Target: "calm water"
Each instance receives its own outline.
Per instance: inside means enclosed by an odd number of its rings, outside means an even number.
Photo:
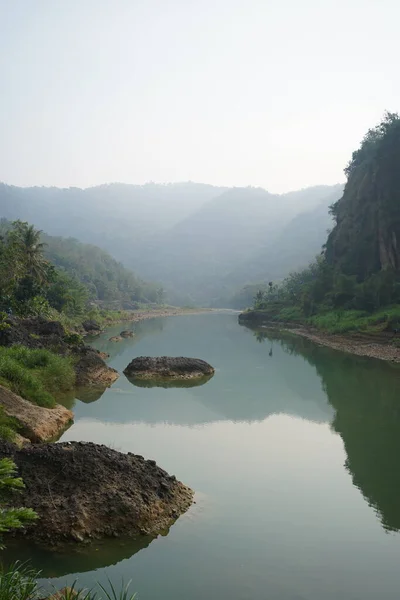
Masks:
[[[400,598],[400,370],[393,365],[339,353],[289,335],[273,339],[238,325],[236,314],[207,314],[154,320],[133,325],[138,335],[115,345],[106,339],[122,330],[121,325],[111,329],[93,344],[111,354],[110,365],[121,371],[136,355],[187,355],[205,359],[217,368],[214,378],[201,387],[173,389],[134,387],[123,375],[104,395],[83,393],[74,405],[75,423],[61,439],[94,441],[150,457],[196,491],[196,505],[172,526],[167,536],[129,541],[113,540],[70,555],[51,555],[25,547],[26,556],[31,556],[58,587],[77,578],[80,585],[91,587],[95,578],[103,580],[108,576],[117,586],[132,579],[132,590],[138,590],[140,600],[260,599],[265,600],[359,600],[396,599]]]

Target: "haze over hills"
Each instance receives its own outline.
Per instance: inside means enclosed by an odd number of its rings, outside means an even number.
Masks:
[[[165,288],[171,303],[226,306],[239,287],[256,280],[281,279],[294,269],[306,265],[320,250],[330,223],[328,206],[340,198],[343,186],[317,186],[281,195],[272,194],[261,188],[222,188],[209,185],[188,182],[162,185],[150,183],[145,185],[111,184],[84,189],[76,188],[22,188],[0,184],[0,217],[26,220],[50,234],[76,238],[83,242],[95,244],[103,248],[147,280],[161,283]]]

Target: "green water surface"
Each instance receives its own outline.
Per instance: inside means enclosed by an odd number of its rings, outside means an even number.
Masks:
[[[275,335],[252,331],[237,324],[237,314],[206,314],[151,320],[131,325],[137,336],[116,344],[106,340],[129,326],[114,326],[92,343],[110,354],[109,364],[122,375],[105,393],[82,391],[74,402],[75,422],[61,439],[93,441],[149,457],[196,491],[196,504],[161,537],[132,540],[117,539],[95,544],[79,552],[49,553],[27,546],[19,550],[22,558],[32,558],[56,587],[77,579],[80,585],[91,587],[94,579],[110,578],[116,587],[130,579],[141,600],[301,600],[392,600],[400,598],[400,371],[395,365],[333,351],[289,334]],[[131,384],[121,373],[130,360],[137,355],[181,355],[205,359],[216,368],[215,376],[203,385],[192,387],[144,387]]]

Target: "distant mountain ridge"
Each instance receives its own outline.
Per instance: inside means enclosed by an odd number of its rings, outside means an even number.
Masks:
[[[30,221],[51,235],[77,238],[81,241],[102,247],[144,279],[160,282],[166,288],[171,302],[181,304],[226,305],[230,296],[245,284],[258,278],[279,279],[295,268],[308,263],[319,251],[329,225],[328,205],[337,201],[341,197],[343,186],[317,186],[281,195],[272,194],[261,188],[228,188],[188,182],[163,185],[150,183],[143,186],[123,184],[109,184],[86,189],[72,188],[22,188],[0,184],[0,216],[13,220],[19,218]]]

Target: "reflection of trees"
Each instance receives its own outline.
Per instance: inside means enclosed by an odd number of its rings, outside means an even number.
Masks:
[[[400,445],[400,366],[390,363],[356,356],[319,346],[304,338],[285,332],[264,331],[262,335],[279,342],[286,352],[300,355],[316,368],[318,374],[321,378],[329,400],[336,412],[332,427],[342,437],[347,455],[346,467],[352,476],[353,482],[362,492],[367,501],[378,513],[385,529],[390,530],[400,530],[400,504],[397,497],[400,492],[400,471],[399,467]]]
[[[121,323],[108,328],[107,328],[106,332],[90,340],[93,345],[100,351],[109,354],[110,358],[114,358],[123,352],[127,345],[132,346],[136,345],[140,340],[151,334],[158,334],[163,331],[165,324],[165,318],[158,317],[160,318],[153,318],[138,322]],[[117,336],[125,329],[133,330],[135,334],[133,338],[126,338],[118,343],[108,341],[110,337]]]

